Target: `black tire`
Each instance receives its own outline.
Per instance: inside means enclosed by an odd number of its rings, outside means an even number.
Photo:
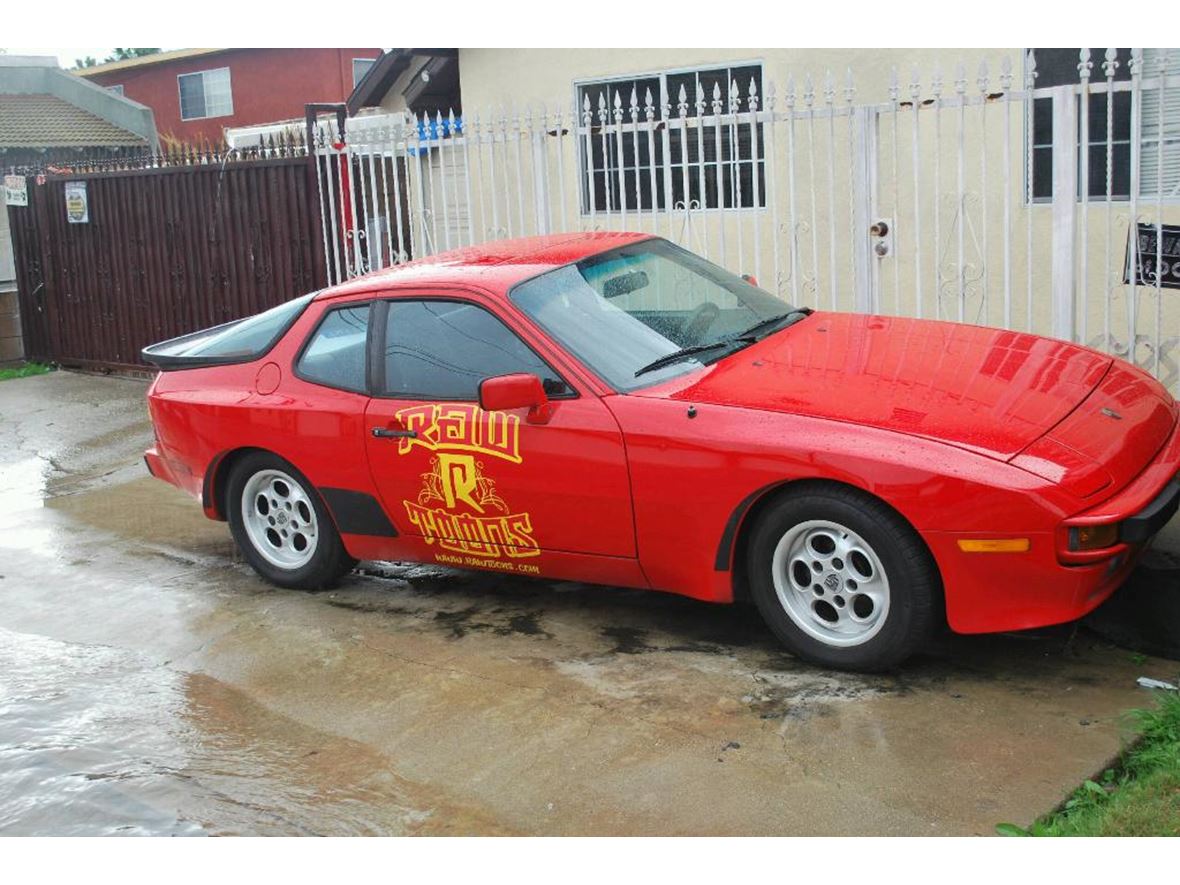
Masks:
[[[919,535],[898,513],[878,499],[851,487],[825,483],[809,483],[783,494],[759,515],[748,545],[748,578],[751,595],[766,623],[791,653],[810,662],[833,668],[871,672],[892,668],[906,659],[931,635],[941,610],[942,586],[935,562]],[[856,612],[872,617],[874,602],[868,597],[848,597],[840,578],[855,574],[852,563],[844,563],[835,552],[827,562],[810,547],[817,535],[828,533],[825,522],[852,530],[840,538],[843,544],[856,536],[871,548],[867,551],[882,569],[888,584],[877,620],[870,628],[853,621],[854,604],[869,599]],[[774,573],[775,550],[783,540],[783,551],[798,550],[799,538],[805,546],[795,558],[782,554],[788,569],[778,577],[783,599],[776,588]],[[851,637],[831,635],[827,641],[814,634],[836,633],[837,627],[853,630]],[[857,560],[866,575],[872,575],[875,566],[861,555]],[[810,562],[814,575],[802,567],[792,575],[790,568]],[[829,611],[837,617],[830,625],[821,615]],[[810,592],[797,589],[815,580]],[[861,641],[856,639],[856,630],[869,637]],[[842,645],[834,643],[854,641],[860,644]],[[831,563],[839,564],[845,571],[838,571]],[[856,580],[843,582],[856,588]],[[794,618],[787,608],[794,605]],[[848,559],[859,556],[855,549]]]
[[[234,539],[247,562],[266,580],[283,588],[309,590],[327,589],[333,586],[356,565],[357,560],[348,555],[327,509],[314,487],[298,469],[288,462],[271,453],[258,451],[247,454],[234,463],[227,478],[225,502],[227,520]],[[283,567],[271,561],[259,550],[246,526],[243,510],[243,496],[250,479],[267,471],[278,471],[288,476],[298,485],[315,513],[316,541],[309,560],[294,567]]]

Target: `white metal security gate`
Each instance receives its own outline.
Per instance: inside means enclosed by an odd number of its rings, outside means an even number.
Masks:
[[[858,103],[854,76],[790,79],[780,93],[773,83],[731,83],[727,94],[637,95],[604,90],[574,106],[415,118],[401,115],[350,119],[346,144],[324,128],[314,140],[329,276],[334,282],[385,266],[492,239],[577,230],[637,230],[665,236],[737,272],[748,273],[787,301],[830,309],[949,319],[1053,335],[1135,360],[1180,393],[1180,246],[1174,225],[1180,224],[1180,53],[1164,50],[1107,51],[1098,59],[1081,50],[1075,82],[1037,88],[1036,57],[956,68],[952,76],[892,73],[885,102]]]

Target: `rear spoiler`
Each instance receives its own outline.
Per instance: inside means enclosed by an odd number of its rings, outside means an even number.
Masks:
[[[147,346],[140,351],[142,360],[164,371],[170,371],[251,362],[262,357],[272,349],[291,327],[318,293],[313,292],[281,304],[259,314],[225,323]],[[233,329],[242,326],[241,334],[234,334]]]
[[[212,337],[240,324],[243,320],[239,319],[203,330],[156,343],[142,349],[141,356],[144,361],[164,371],[195,368],[244,362],[249,361],[255,357],[250,354],[233,354],[214,357],[189,353],[194,349],[211,339]]]

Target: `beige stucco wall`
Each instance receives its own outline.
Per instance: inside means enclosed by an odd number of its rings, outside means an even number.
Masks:
[[[781,96],[789,75],[794,75],[800,85],[809,72],[818,84],[828,69],[832,71],[837,83],[838,101],[842,101],[845,72],[851,67],[857,85],[856,102],[887,101],[891,67],[897,65],[904,90],[912,65],[918,65],[926,79],[938,64],[942,66],[948,90],[956,64],[963,61],[973,87],[979,62],[986,58],[993,67],[993,78],[998,71],[1001,58],[1008,55],[1015,72],[1020,72],[1021,51],[1013,49],[671,49],[463,49],[460,56],[460,72],[464,109],[470,114],[513,102],[519,107],[529,103],[562,103],[567,107],[573,103],[574,82],[722,65],[762,63],[765,80],[774,80]]]
[[[967,95],[980,96],[980,62],[989,67],[988,93],[999,93],[1001,64],[1007,58],[1016,90],[1022,89],[1022,50],[849,50],[714,49],[604,50],[582,49],[461,50],[460,67],[465,117],[471,139],[448,140],[409,166],[418,204],[434,207],[415,235],[440,249],[466,242],[565,230],[634,229],[666,236],[737,272],[748,272],[785,299],[822,308],[857,309],[851,253],[868,235],[852,223],[852,157],[848,117],[808,119],[803,97],[805,75],[812,73],[816,108],[824,108],[824,74],[833,71],[836,107],[846,106],[845,74],[851,68],[855,85],[852,105],[887,104],[894,65],[902,104],[877,115],[877,214],[893,226],[893,252],[870,263],[877,280],[875,308],[882,313],[941,317],[1053,334],[1052,261],[1054,251],[1052,206],[1025,203],[1025,105],[998,99],[963,109],[923,105],[917,114],[908,103],[913,70],[920,75],[922,102],[931,98],[931,75],[941,69],[943,99],[955,96],[956,67],[963,64]],[[591,214],[580,205],[581,144],[571,116],[576,83],[702,67],[762,63],[764,85],[775,82],[778,113],[785,113],[788,76],[796,86],[796,120],[765,127],[768,203],[760,209],[641,213],[635,211]],[[1132,207],[1125,201],[1076,208],[1074,338],[1125,356],[1134,311],[1137,361],[1180,389],[1180,297],[1172,290],[1128,286],[1122,279]],[[1180,223],[1180,204],[1143,199],[1135,209],[1139,222]],[[401,110],[401,90],[414,65],[387,96],[387,110]]]
[[[3,192],[0,190],[0,363],[17,360],[23,356],[23,350],[13,255],[8,215],[9,211],[3,200]]]
[[[894,225],[894,252],[872,263],[878,276],[878,309],[886,313],[945,317],[1052,334],[1052,207],[1025,203],[1025,123],[1022,103],[993,102],[986,107],[923,109],[918,116],[918,157],[915,165],[912,109],[878,117],[878,211]],[[473,216],[491,226],[491,205],[499,207],[496,235],[531,233],[536,227],[532,198],[539,167],[555,190],[559,170],[566,180],[564,201],[551,201],[548,229],[641,229],[673,238],[738,272],[756,272],[763,286],[806,304],[846,310],[855,308],[850,244],[865,233],[852,228],[848,120],[796,120],[794,130],[795,222],[792,236],[787,124],[767,135],[767,159],[778,173],[766,182],[775,192],[766,209],[697,212],[687,224],[682,214],[598,213],[592,218],[580,208],[576,180],[580,154],[574,136],[555,137],[550,116],[550,138],[525,145],[518,176],[512,161],[504,165],[493,195],[489,181],[473,181]],[[845,73],[853,71],[855,105],[887,103],[895,65],[902,102],[907,101],[914,69],[920,74],[922,100],[929,99],[932,74],[941,70],[943,98],[954,97],[957,65],[963,64],[967,95],[979,96],[980,62],[988,63],[988,92],[998,92],[1002,61],[1009,63],[1015,91],[1022,88],[1023,52],[1018,49],[819,49],[569,49],[485,50],[462,50],[460,70],[466,119],[489,120],[561,108],[567,128],[578,82],[712,66],[762,63],[764,83],[775,82],[778,111],[784,111],[787,77],[794,76],[798,111],[803,111],[803,77],[812,74],[818,108],[824,105],[823,78],[830,69],[835,79],[835,106],[845,104]],[[1132,302],[1136,313],[1137,359],[1174,385],[1179,383],[1180,296],[1138,286],[1134,296],[1122,279],[1131,209],[1127,202],[1076,209],[1075,339],[1125,353]],[[1180,207],[1168,200],[1158,213],[1154,199],[1141,199],[1136,211],[1140,222],[1180,223]],[[961,138],[964,212],[959,213],[959,142]],[[796,245],[796,281],[791,278],[791,246]],[[959,285],[960,229],[965,282]],[[517,211],[516,190],[524,190],[524,213]],[[772,264],[777,250],[779,270],[776,280]]]

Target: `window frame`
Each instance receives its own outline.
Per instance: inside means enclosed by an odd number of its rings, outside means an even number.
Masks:
[[[492,316],[560,380],[567,387],[567,392],[559,394],[545,394],[548,400],[578,399],[581,395],[576,386],[569,381],[567,374],[556,369],[552,360],[543,356],[502,314],[473,298],[457,294],[446,294],[426,292],[415,292],[405,294],[379,296],[374,302],[370,315],[369,358],[367,377],[372,398],[413,402],[450,402],[479,404],[478,384],[475,398],[434,396],[421,394],[391,393],[386,390],[385,365],[385,352],[389,308],[392,303],[437,301],[458,303],[479,309]],[[500,376],[488,375],[484,379]]]
[[[1118,146],[1127,145],[1127,194],[1111,193],[1110,205],[1130,205],[1133,200],[1139,203],[1156,203],[1155,191],[1144,192],[1142,179],[1138,196],[1130,194],[1131,172],[1136,162],[1136,150],[1141,158],[1147,149],[1144,140],[1144,119],[1140,119],[1139,133],[1131,131],[1134,120],[1133,101],[1128,90],[1105,92],[1108,102],[1115,100],[1114,95],[1128,95],[1127,121],[1128,139],[1114,138],[1110,143],[1116,157]],[[1022,112],[1022,128],[1023,204],[1025,208],[1052,206],[1053,196],[1036,196],[1033,187],[1042,179],[1034,179],[1030,159],[1035,163],[1035,153],[1037,149],[1053,151],[1053,143],[1035,144],[1035,103],[1039,101],[1051,102],[1050,97],[1030,95],[1025,101],[1035,102],[1032,116],[1026,110]],[[1078,95],[1078,154],[1075,160],[1079,190],[1075,197],[1075,204],[1093,206],[1106,204],[1105,190],[1099,193],[1083,193],[1085,184],[1082,180],[1082,152],[1088,149],[1105,148],[1105,114],[1090,117],[1090,146],[1081,144],[1080,102],[1083,98]],[[1106,85],[1107,79],[1102,69],[1104,61],[1103,50],[1092,50],[1090,59],[1093,65],[1090,78],[1091,85]],[[1129,69],[1130,59],[1119,54],[1119,73],[1113,83],[1127,83],[1129,79],[1121,74]],[[1021,71],[1022,83],[1028,83],[1028,55],[1030,48],[1021,49]],[[1160,202],[1165,206],[1180,206],[1180,194],[1163,196]],[[1153,81],[1158,75],[1157,71],[1143,70],[1140,80]],[[1037,86],[1034,82],[1033,91],[1055,87]],[[1095,130],[1102,134],[1103,138],[1094,141]],[[1151,150],[1155,150],[1156,139],[1151,139]],[[1142,109],[1142,96],[1147,90],[1141,87],[1140,92]],[[1080,85],[1080,77],[1069,85]],[[1175,72],[1169,71],[1168,77],[1174,76]],[[1030,116],[1034,117],[1030,130]],[[1117,113],[1113,120],[1119,120]],[[1052,174],[1050,161],[1050,182]]]
[[[355,89],[372,68],[372,67],[378,60],[377,58],[353,57],[351,60],[351,71],[353,83],[351,88]],[[356,71],[355,67],[356,63],[361,61],[365,62],[369,62],[369,66],[358,80],[356,76]]]
[[[229,65],[221,67],[181,73],[176,75],[177,82],[178,108],[181,121],[186,122],[198,120],[211,119],[233,116],[234,110],[232,79],[232,71]],[[206,74],[219,72],[225,70],[229,87],[228,93],[229,99],[229,109],[227,113],[211,114],[206,114],[198,116],[185,116],[183,102],[183,95],[180,84],[182,77],[201,76],[203,100],[205,92],[204,78]]]
[[[374,334],[375,299],[366,298],[358,300],[327,305],[311,328],[291,361],[291,369],[293,376],[306,383],[319,387],[371,398],[373,387],[372,371],[373,367],[372,351]],[[342,310],[355,309],[364,306],[369,306],[369,316],[366,334],[364,359],[365,363],[365,390],[361,391],[326,383],[322,380],[311,377],[301,372],[299,366],[306,352],[331,314]]]
[[[588,170],[584,139],[580,131],[582,124],[582,105],[580,91],[586,87],[607,85],[654,78],[660,81],[660,94],[654,97],[657,116],[652,122],[663,129],[656,137],[662,140],[664,132],[671,133],[676,117],[666,120],[660,118],[664,105],[674,110],[676,103],[667,93],[669,77],[714,72],[724,69],[758,66],[759,70],[760,88],[760,101],[765,100],[766,64],[764,56],[750,59],[653,69],[616,75],[577,78],[572,81],[572,106],[577,114],[572,129],[576,141],[579,205],[579,214],[582,219],[589,219],[592,214],[583,190]],[[763,204],[759,206],[732,206],[701,207],[693,213],[746,212],[768,212],[770,207],[766,186],[759,191]],[[672,164],[669,150],[657,170],[662,169],[665,177],[678,175],[684,163]],[[765,150],[758,160],[751,160],[755,167],[755,175],[759,164],[769,171],[770,161]],[[616,207],[609,210],[594,210],[594,215],[620,216],[623,210]],[[677,212],[673,206],[658,207],[658,201],[653,193],[656,214]],[[624,135],[630,131],[629,106],[624,109],[623,123]],[[591,110],[592,116],[591,127],[596,126],[598,109],[595,105]],[[650,213],[653,209],[633,208],[628,213]],[[641,113],[639,121],[641,126],[647,124]],[[689,107],[695,111],[695,104],[690,102]],[[706,107],[707,114],[711,114],[711,107]],[[637,153],[635,168],[639,169]],[[588,200],[595,199],[592,192]],[[613,106],[608,110],[613,116]],[[737,114],[748,113],[748,109]]]

